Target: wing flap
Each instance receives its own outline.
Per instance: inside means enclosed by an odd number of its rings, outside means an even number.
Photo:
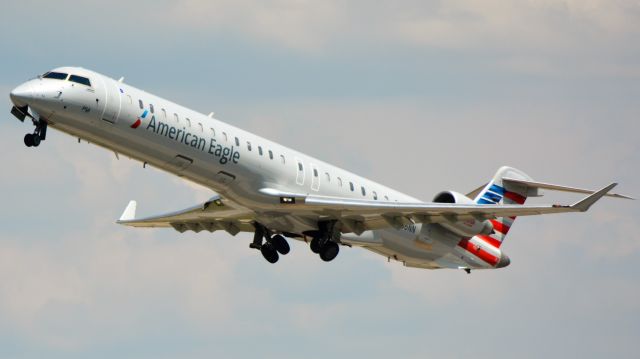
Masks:
[[[413,215],[414,217],[425,216],[431,217],[438,216],[436,217],[451,215],[467,215],[475,217],[501,217],[535,215],[568,212],[575,212],[576,210],[570,206],[558,205],[525,206],[519,205],[477,205],[430,203],[393,203],[366,201],[347,199],[337,199],[317,197],[310,196],[305,199],[305,205],[330,208],[339,211],[344,215],[348,213],[369,214],[376,214],[386,218],[393,218],[399,216]]]

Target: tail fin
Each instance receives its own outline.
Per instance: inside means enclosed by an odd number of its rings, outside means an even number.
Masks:
[[[533,181],[528,175],[517,169],[505,166],[499,169],[493,178],[476,197],[474,201],[478,204],[517,204],[521,205],[525,203],[529,191],[527,187],[512,182],[504,181],[503,183],[503,178],[521,179],[527,181]],[[477,235],[484,241],[497,248],[501,246],[514,222],[517,217],[501,217],[491,221],[495,230],[489,235]]]

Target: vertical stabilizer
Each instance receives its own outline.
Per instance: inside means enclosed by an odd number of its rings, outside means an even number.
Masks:
[[[506,178],[520,179],[527,181],[533,181],[528,175],[517,169],[505,166],[499,169],[493,178],[478,195],[474,200],[476,203],[481,204],[493,205],[497,204],[522,205],[524,204],[529,194],[530,189],[525,186],[510,182],[505,182],[501,179]],[[475,236],[480,239],[497,248],[501,246],[515,221],[516,217],[501,217],[490,221],[493,225],[494,229],[493,233],[489,235],[481,235]]]

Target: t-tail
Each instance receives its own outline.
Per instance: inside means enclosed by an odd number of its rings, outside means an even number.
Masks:
[[[477,204],[495,205],[496,204],[523,205],[526,201],[529,190],[527,186],[520,185],[510,181],[503,181],[504,178],[528,181],[533,181],[526,173],[514,168],[504,166],[499,169],[493,178],[476,197],[474,200]],[[501,217],[491,220],[493,229],[492,234],[482,235],[475,236],[496,248],[500,248],[513,225],[517,217]]]

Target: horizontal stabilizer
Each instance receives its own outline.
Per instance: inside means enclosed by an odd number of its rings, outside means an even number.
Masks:
[[[576,193],[587,194],[594,194],[596,191],[578,188],[546,183],[530,181],[518,179],[507,178],[503,178],[503,181],[526,186],[532,188],[551,190],[555,191]],[[610,197],[616,198],[629,199],[634,200],[634,198],[625,195],[613,193],[605,193],[605,196]]]

